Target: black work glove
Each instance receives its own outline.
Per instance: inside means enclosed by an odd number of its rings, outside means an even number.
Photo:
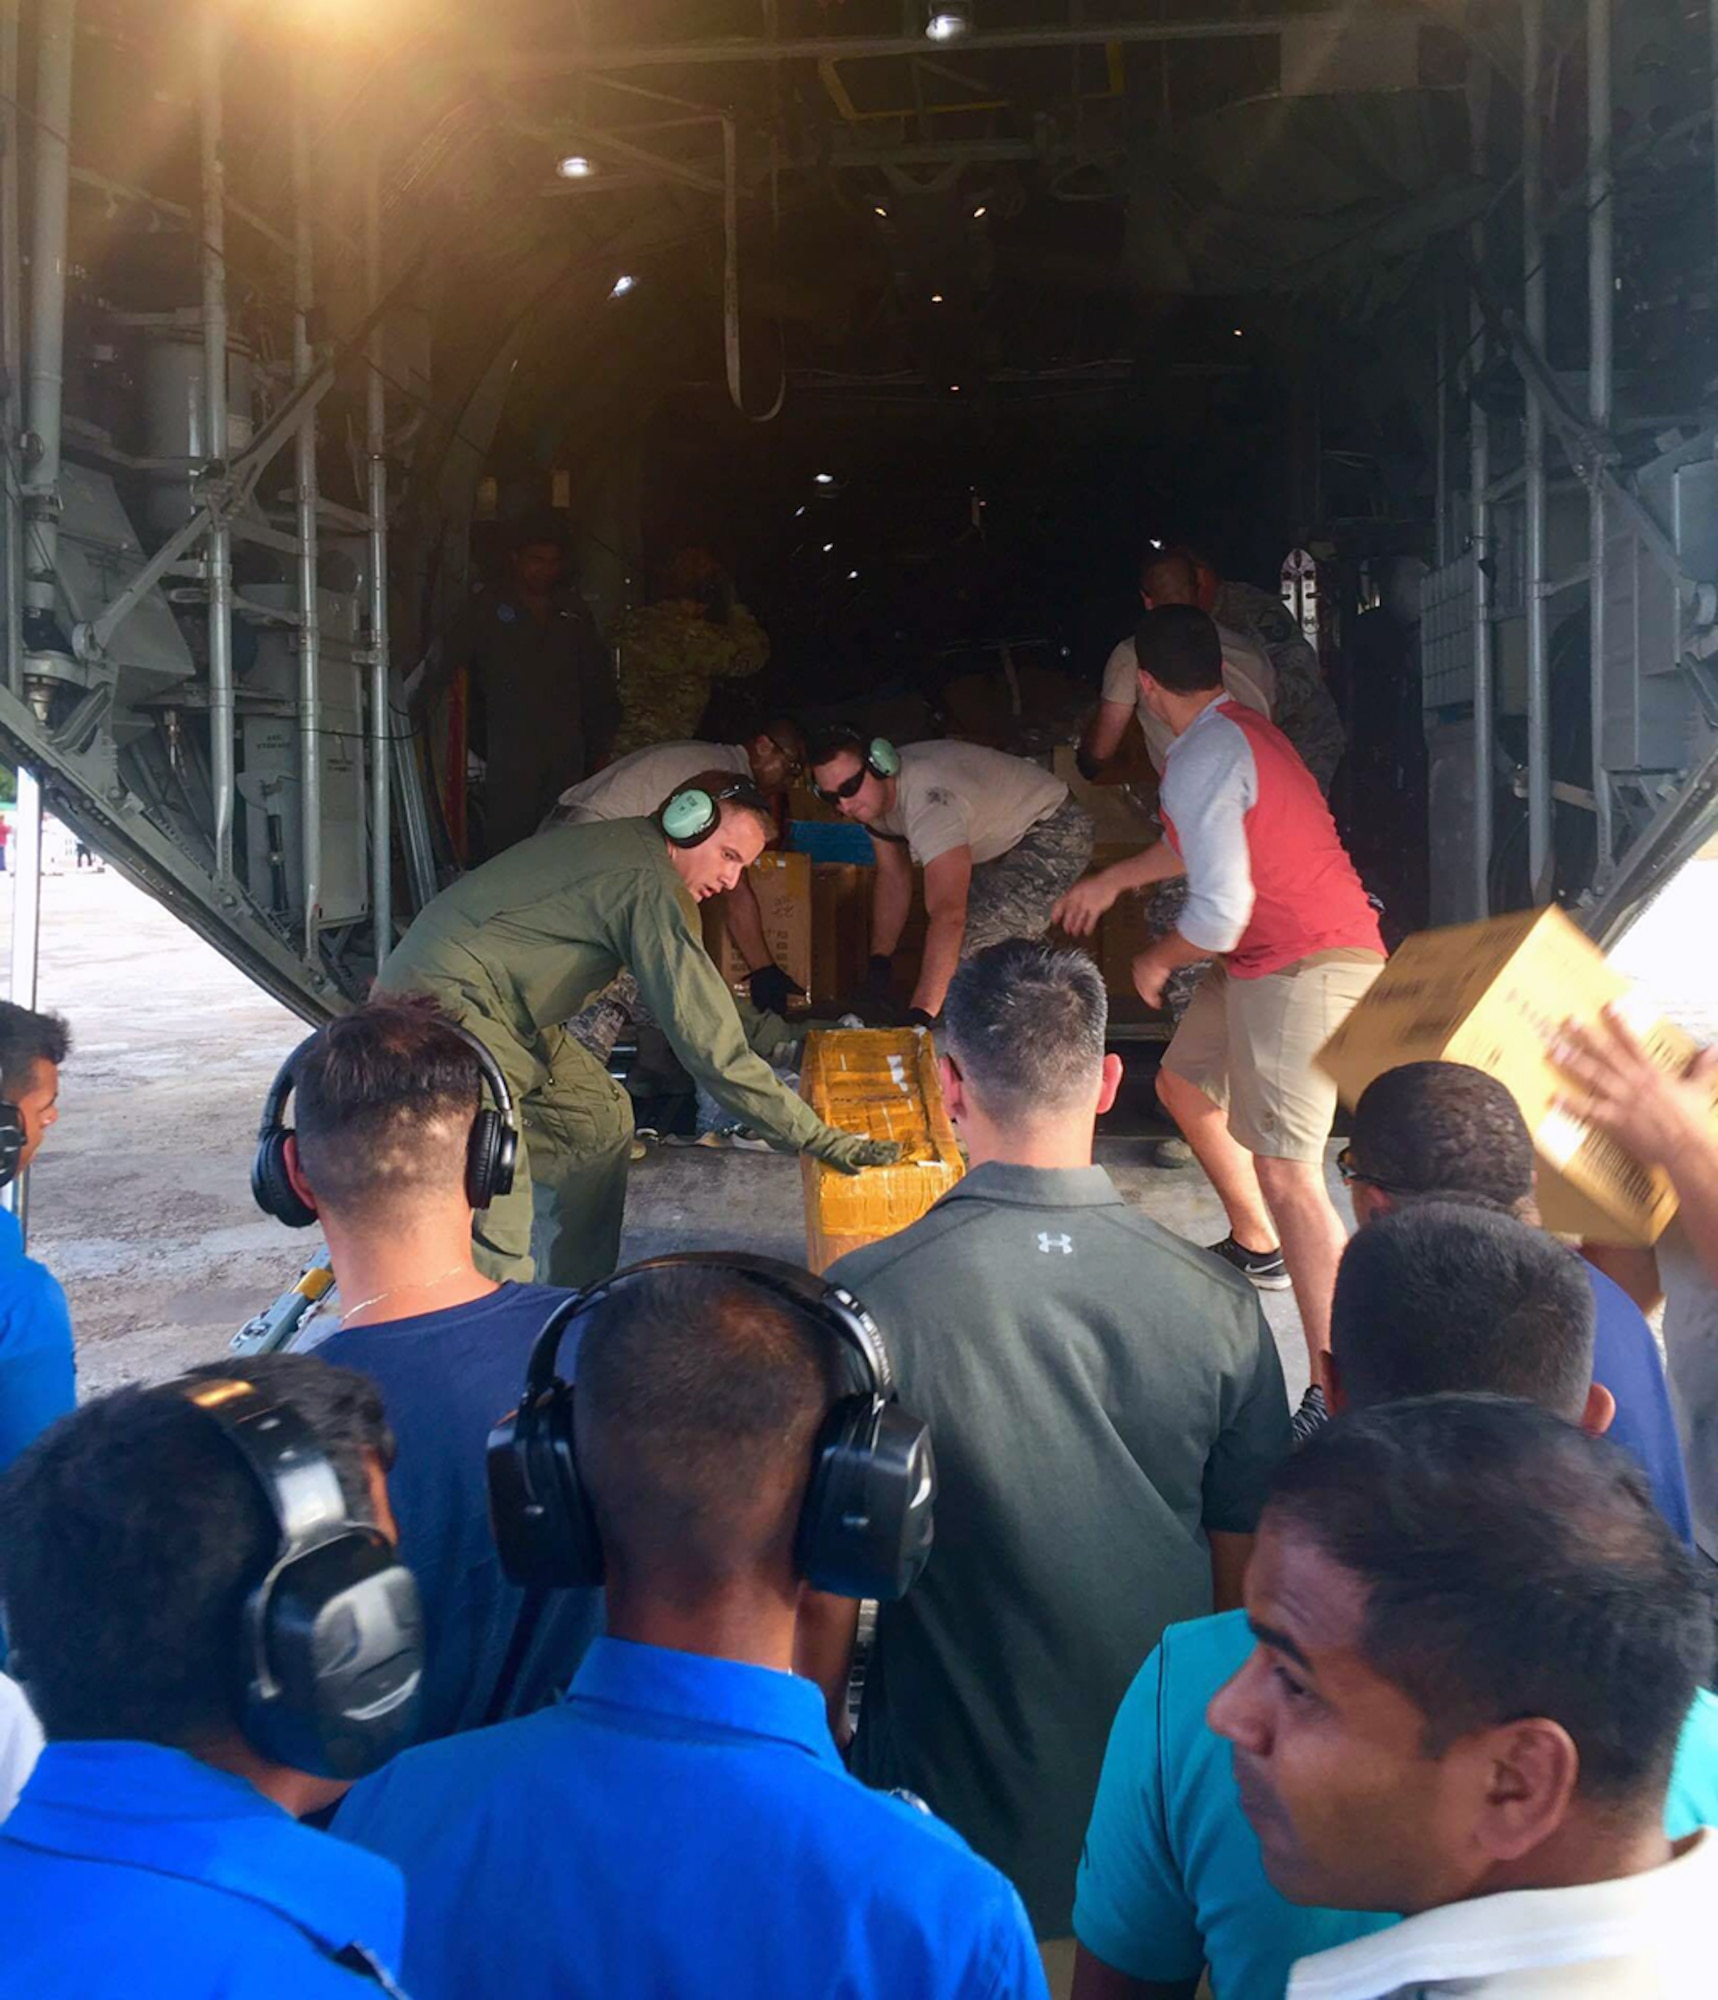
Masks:
[[[765,1012],[784,1016],[790,996],[803,996],[806,990],[790,978],[783,968],[772,962],[748,974],[749,995],[753,1006]]]
[[[892,956],[887,954],[872,954],[869,959],[867,970],[861,989],[862,995],[873,1000],[887,999],[892,981]]]
[[[934,1028],[936,1017],[920,1007],[912,1007],[906,1010],[904,1017],[905,1026],[929,1030]]]
[[[1079,774],[1088,782],[1097,782],[1103,767],[1102,763],[1090,754],[1085,747],[1081,745],[1077,750],[1075,762]]]

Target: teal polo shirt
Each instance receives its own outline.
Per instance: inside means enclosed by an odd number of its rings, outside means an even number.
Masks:
[[[983,1163],[907,1230],[837,1261],[827,1275],[866,1302],[889,1344],[903,1403],[930,1424],[939,1468],[935,1544],[925,1572],[901,1602],[881,1606],[851,1766],[868,1785],[912,1790],[1017,1885],[1040,1938],[1068,1936],[1079,1850],[1115,1709],[1165,1626],[1212,1609],[1208,1532],[1252,1533],[1267,1481],[1289,1446],[1288,1406],[1277,1352],[1252,1287],[1231,1268],[1129,1206],[1102,1168],[1056,1170]]]
[[[1093,1956],[1136,1981],[1165,1983],[1194,1978],[1208,1963],[1214,1992],[1240,2000],[1269,2000],[1284,1993],[1294,1961],[1394,1926],[1396,1915],[1293,1906],[1272,1889],[1235,1785],[1230,1744],[1207,1727],[1204,1714],[1212,1697],[1244,1664],[1254,1645],[1242,1611],[1173,1626],[1141,1670],[1116,1715],[1079,1871],[1074,1917],[1076,1937]],[[1718,1821],[1718,1697],[1698,1692],[1681,1735],[1666,1806],[1666,1830],[1673,1840]]]

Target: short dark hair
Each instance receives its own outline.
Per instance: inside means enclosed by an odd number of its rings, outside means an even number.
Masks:
[[[987,947],[959,966],[945,998],[943,1014],[947,1052],[994,1118],[1019,1121],[1071,1108],[1094,1091],[1105,1053],[1107,995],[1100,970],[1086,954],[1018,937]]]
[[[1405,1064],[1381,1074],[1361,1093],[1350,1128],[1350,1152],[1355,1172],[1397,1199],[1433,1196],[1446,1201],[1474,1196],[1503,1211],[1518,1211],[1533,1201],[1535,1152],[1526,1123],[1509,1089],[1487,1073],[1462,1063],[1431,1060]]]
[[[464,1181],[471,1127],[481,1102],[481,1070],[476,1054],[445,1013],[428,997],[408,995],[375,1000],[336,1018],[318,1033],[295,1063],[292,1114],[303,1171],[320,1204],[365,1218],[392,1211],[399,1203]]]
[[[1340,1263],[1332,1306],[1331,1345],[1347,1400],[1356,1407],[1446,1392],[1488,1392],[1529,1400],[1572,1422],[1580,1418],[1592,1380],[1596,1304],[1586,1268],[1575,1253],[1545,1234],[1504,1215],[1454,1203],[1426,1203],[1383,1218],[1351,1239]]]
[[[1267,1524],[1293,1523],[1366,1590],[1360,1649],[1374,1670],[1406,1693],[1427,1719],[1427,1754],[1437,1755],[1463,1735],[1519,1717],[1543,1716],[1565,1727],[1580,1752],[1579,1792],[1591,1800],[1661,1805],[1681,1726],[1713,1659],[1712,1614],[1694,1558],[1661,1518],[1639,1469],[1625,1452],[1525,1402],[1487,1396],[1440,1396],[1387,1404],[1337,1421],[1279,1467],[1265,1513]]]
[[[32,1087],[36,1065],[43,1062],[56,1066],[64,1063],[72,1047],[69,1024],[58,1014],[33,1011],[10,1002],[0,1002],[0,1094],[9,1102]]]
[[[742,723],[740,741],[746,745],[759,738],[766,738],[803,765],[806,757],[806,732],[794,716],[777,711],[755,711]]]
[[[853,729],[843,726],[828,726],[814,730],[809,737],[806,750],[807,769],[816,770],[835,757],[844,753],[854,755],[862,764],[866,761],[869,742]]]
[[[729,1579],[789,1559],[816,1434],[833,1400],[838,1358],[834,1338],[818,1323],[741,1275],[711,1263],[650,1269],[628,1280],[594,1308],[583,1332],[575,1366],[578,1449],[611,1572],[619,1566],[639,1585],[696,1600]]]
[[[1223,656],[1217,628],[1208,614],[1195,605],[1167,604],[1143,613],[1136,631],[1135,646],[1139,667],[1172,693],[1189,694],[1206,692],[1222,686]]]
[[[1140,585],[1145,594],[1153,597],[1160,605],[1174,603],[1191,605],[1197,603],[1198,593],[1197,559],[1191,551],[1180,547],[1149,548],[1140,561]]]
[[[0,1484],[0,1598],[17,1667],[47,1734],[54,1738],[127,1738],[186,1747],[237,1726],[241,1605],[278,1552],[278,1529],[266,1497],[231,1443],[183,1395],[163,1387],[128,1386],[94,1400],[57,1422],[23,1453]],[[366,1454],[389,1466],[395,1451],[378,1392],[367,1377],[307,1355],[281,1354],[197,1368],[193,1380],[241,1380],[297,1414],[313,1431],[336,1472],[353,1519],[374,1523]]]

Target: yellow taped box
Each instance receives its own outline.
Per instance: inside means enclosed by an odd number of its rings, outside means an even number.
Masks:
[[[1555,1104],[1568,1085],[1549,1060],[1548,1049],[1566,1020],[1594,1023],[1604,1008],[1615,1004],[1656,1061],[1668,1069],[1685,1067],[1696,1046],[1623,977],[1560,909],[1554,907],[1419,934],[1404,941],[1369,992],[1320,1052],[1319,1060],[1350,1107],[1377,1076],[1404,1063],[1434,1059],[1465,1063],[1492,1075],[1512,1092],[1533,1137],[1538,1165],[1538,1205],[1547,1228],[1602,1244],[1645,1246],[1655,1242],[1675,1213],[1676,1197],[1666,1176],[1635,1161],[1604,1134]]]
[[[801,1093],[822,1118],[839,1128],[903,1145],[901,1162],[851,1176],[802,1154],[808,1266],[819,1274],[843,1254],[896,1233],[914,1222],[962,1177],[964,1168],[954,1130],[944,1107],[931,1037],[912,1030],[829,1030],[809,1031],[801,1063]]]

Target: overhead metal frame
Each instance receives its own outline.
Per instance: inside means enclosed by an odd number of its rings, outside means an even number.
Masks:
[[[278,229],[233,203],[227,183],[224,89],[229,24],[223,0],[202,0],[192,23],[196,64],[195,144],[199,187],[195,216],[140,190],[118,190],[197,227],[201,294],[194,326],[202,338],[201,455],[190,467],[195,505],[187,518],[99,609],[73,601],[58,559],[70,186],[91,176],[71,162],[75,0],[44,0],[37,18],[35,100],[20,119],[15,85],[5,88],[5,118],[30,146],[30,339],[19,343],[17,227],[19,148],[8,146],[0,171],[0,334],[10,360],[6,435],[9,465],[1,556],[22,547],[20,589],[7,592],[5,685],[16,706],[0,716],[0,738],[24,764],[40,763],[54,809],[97,841],[110,858],[195,923],[207,912],[210,930],[262,982],[309,1016],[335,994],[319,944],[321,664],[316,535],[337,516],[369,540],[370,591],[366,739],[371,816],[366,864],[378,959],[392,942],[392,771],[394,724],[388,690],[386,404],[380,325],[394,292],[382,286],[380,183],[368,189],[363,247],[368,290],[362,325],[318,363],[310,332],[316,302],[309,77],[293,64],[291,229]],[[129,618],[175,573],[196,577],[207,597],[209,866],[207,881],[189,882],[185,839],[142,824],[156,805],[113,785],[113,742],[98,743],[113,697],[112,645]],[[235,871],[237,692],[234,685],[232,618],[237,614],[293,631],[299,652],[295,710],[303,792],[302,852],[306,909],[298,959],[246,894]],[[229,218],[237,214],[291,256],[293,389],[244,449],[229,457]],[[319,495],[315,412],[336,379],[336,356],[357,351],[366,355],[365,510],[333,509]],[[260,542],[294,558],[293,606],[247,599],[232,586],[233,538]],[[245,514],[262,476],[289,444],[293,453],[294,533],[286,534]],[[52,690],[84,678],[88,689],[52,731],[47,724]],[[0,21],[0,68],[16,63],[17,0],[7,0]],[[136,470],[156,469],[91,441],[76,441]],[[22,379],[29,399],[19,412],[14,387]]]

